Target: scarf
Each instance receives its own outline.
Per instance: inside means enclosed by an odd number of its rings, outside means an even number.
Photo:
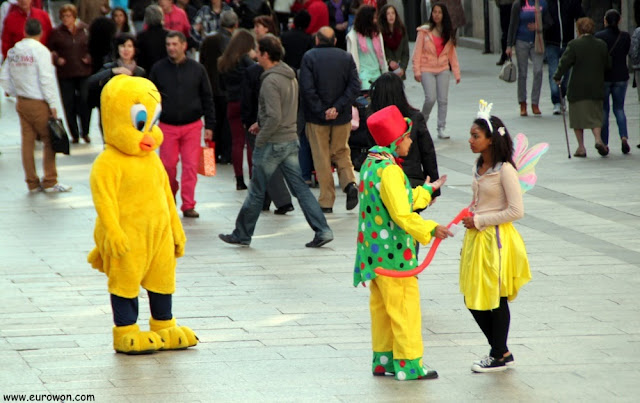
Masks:
[[[134,59],[130,64],[126,64],[121,60],[123,59],[118,58],[116,62],[116,63],[118,66],[119,67],[124,67],[128,69],[133,73],[135,72],[135,69],[137,65]]]
[[[403,37],[401,29],[399,27],[395,27],[393,31],[394,32],[392,32],[388,34],[384,34],[383,37],[385,45],[394,51],[398,48],[401,42]]]
[[[402,168],[402,164],[404,161],[404,159],[399,157],[394,153],[390,153],[386,150],[378,146],[379,147],[373,147],[369,152],[368,156],[376,160],[390,160],[394,163]]]
[[[373,43],[374,51],[378,60],[381,70],[382,71],[386,65],[386,61],[383,56],[383,51],[379,40],[377,40],[377,35],[371,38]],[[364,53],[368,53],[369,51],[366,40],[366,37],[356,32],[360,49]]]

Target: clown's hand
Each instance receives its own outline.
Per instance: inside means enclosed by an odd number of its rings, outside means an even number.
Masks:
[[[443,175],[437,180],[433,182],[430,182],[430,178],[428,175],[425,182],[425,184],[431,186],[434,191],[437,190],[442,187],[445,183],[447,179],[447,175]]]
[[[104,249],[106,254],[116,258],[120,258],[121,257],[130,250],[129,240],[127,235],[121,230],[120,230],[107,233],[104,242]]]
[[[435,228],[434,235],[437,239],[446,239],[446,238],[454,236],[454,235],[447,227],[440,225],[439,225]]]

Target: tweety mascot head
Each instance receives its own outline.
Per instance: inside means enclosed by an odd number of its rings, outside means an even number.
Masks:
[[[157,125],[161,112],[161,97],[159,91],[153,83],[145,78],[122,75],[116,75],[106,84],[101,94],[101,114],[104,136],[104,141],[107,147],[113,147],[125,154],[133,156],[144,156],[156,150],[163,143],[163,134]]]

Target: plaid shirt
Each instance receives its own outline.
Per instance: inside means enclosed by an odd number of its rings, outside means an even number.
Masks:
[[[232,9],[223,1],[221,10],[219,14],[215,13],[212,8],[208,5],[203,6],[198,12],[193,22],[192,26],[192,37],[199,43],[207,36],[211,35],[218,31],[220,27],[220,17],[223,11],[224,12]],[[197,32],[193,27],[198,24],[202,25],[201,31]]]

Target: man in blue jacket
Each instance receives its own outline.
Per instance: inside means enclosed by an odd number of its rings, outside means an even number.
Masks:
[[[307,51],[302,60],[300,70],[300,85],[303,103],[303,110],[306,122],[306,132],[311,148],[313,160],[320,189],[319,203],[324,213],[331,213],[335,199],[335,189],[332,170],[332,163],[336,165],[340,186],[347,195],[346,209],[351,210],[358,205],[358,192],[355,182],[355,174],[350,155],[348,140],[351,129],[351,108],[360,91],[360,83],[355,63],[351,55],[345,51],[335,47],[336,39],[333,29],[329,27],[322,27],[316,35],[316,48]]]

